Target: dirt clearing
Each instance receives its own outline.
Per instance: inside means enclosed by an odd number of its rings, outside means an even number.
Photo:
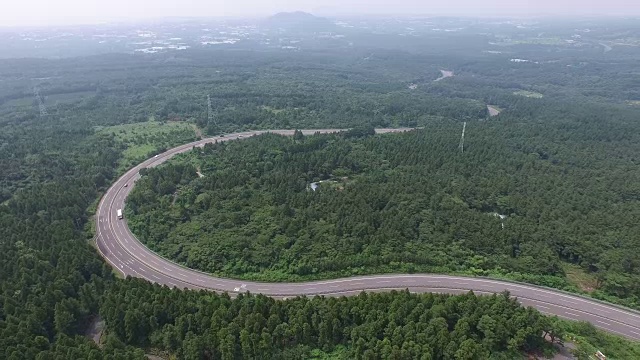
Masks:
[[[489,111],[489,116],[492,117],[497,116],[503,110],[497,107],[492,105],[487,105],[488,113]]]
[[[442,75],[438,78],[434,80],[436,82],[446,78],[452,77],[454,76],[454,72],[452,71],[444,70],[440,70]]]

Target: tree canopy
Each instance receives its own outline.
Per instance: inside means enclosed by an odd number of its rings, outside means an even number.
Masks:
[[[379,272],[464,272],[479,275],[500,274],[554,286],[566,286],[563,263],[574,263],[599,276],[603,292],[634,302],[640,294],[640,273],[636,234],[640,229],[633,215],[638,204],[634,190],[625,180],[639,175],[632,153],[622,153],[614,164],[593,147],[607,151],[598,138],[609,136],[598,123],[586,123],[586,134],[558,135],[552,124],[480,123],[467,124],[464,153],[458,147],[461,125],[454,122],[441,122],[407,133],[372,136],[366,130],[354,130],[336,135],[317,135],[291,138],[270,134],[237,142],[209,144],[164,166],[147,172],[128,199],[129,222],[134,232],[152,249],[187,266],[225,276],[237,276],[266,280],[291,280]],[[557,136],[568,137],[564,142],[557,141]]]
[[[531,308],[523,308],[507,294],[477,297],[472,293],[458,296],[427,294],[417,295],[404,291],[400,292],[361,294],[357,296],[336,298],[330,297],[298,298],[280,301],[259,295],[241,294],[234,300],[223,294],[189,291],[175,291],[139,280],[130,280],[118,283],[107,292],[101,313],[114,330],[118,338],[139,346],[151,346],[172,351],[181,359],[205,359],[308,358],[312,348],[330,352],[340,345],[349,345],[346,359],[510,359],[525,351],[543,351],[548,344],[543,337],[546,332],[553,332],[556,328],[552,321]]]
[[[438,31],[431,22],[371,20],[374,27],[339,38],[325,34],[306,34],[297,52],[281,48],[282,42],[258,43],[276,34],[258,34],[259,40],[243,39],[233,46],[201,44],[201,20],[190,23],[186,32],[198,47],[155,54],[131,53],[141,37],[132,28],[115,26],[128,40],[102,27],[1,30],[0,79],[0,359],[143,359],[145,351],[163,351],[186,358],[227,357],[310,358],[316,354],[346,358],[411,357],[419,351],[434,358],[513,357],[514,352],[541,349],[539,329],[547,332],[546,319],[531,309],[522,309],[503,297],[413,295],[401,292],[344,299],[297,299],[283,302],[252,295],[233,300],[224,295],[164,288],[136,280],[117,279],[93,247],[95,206],[108,186],[129,167],[162,151],[197,138],[253,129],[353,128],[342,136],[268,136],[231,144],[209,146],[145,174],[127,206],[135,231],[155,249],[186,264],[220,274],[278,280],[349,275],[368,272],[432,271],[508,277],[577,291],[576,279],[587,278],[593,296],[638,307],[639,111],[637,20],[540,22],[533,27],[448,19],[436,20],[450,31]],[[576,337],[582,355],[601,349],[613,358],[640,358],[637,346],[582,323],[560,326]],[[373,127],[426,127],[420,132],[391,136],[370,136]],[[88,338],[87,328],[102,316],[107,327],[99,345]],[[468,122],[464,154],[457,149],[462,123]],[[287,43],[301,34],[277,34]],[[446,68],[455,76],[435,82]],[[166,36],[166,23],[151,25]],[[490,118],[487,104],[502,111]],[[175,22],[170,30],[183,32],[183,23]],[[24,58],[28,55],[56,58]]]

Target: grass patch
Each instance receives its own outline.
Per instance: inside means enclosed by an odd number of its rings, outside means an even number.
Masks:
[[[139,123],[126,124],[99,128],[95,128],[99,133],[108,134],[115,136],[117,140],[129,143],[141,143],[140,140],[146,138],[157,135],[166,135],[178,131],[186,131],[193,132],[193,129],[189,123],[181,122],[168,122],[164,123],[153,120],[150,121]]]
[[[527,97],[532,98],[543,98],[544,96],[543,94],[536,92],[524,90],[518,90],[520,91],[515,91],[513,94],[515,95]]]
[[[197,139],[201,139],[205,138],[203,136],[202,130],[195,124],[190,124],[195,134]]]
[[[82,91],[84,92],[79,92],[55,94],[47,95],[42,96],[45,106],[53,106],[57,104],[70,103],[78,101],[95,95],[95,91]],[[29,95],[21,98],[9,100],[3,103],[1,107],[20,107],[37,106],[36,99],[33,95]]]
[[[329,352],[324,351],[319,349],[315,349],[311,351],[309,359],[324,360],[350,359],[349,354],[349,349],[342,345],[340,345],[335,347],[333,351]]]
[[[126,124],[107,127],[97,127],[95,132],[99,135],[114,137],[116,141],[120,142],[124,148],[118,169],[118,173],[122,173],[127,169],[153,155],[164,150],[187,142],[196,140],[197,134],[196,130],[191,123],[183,122],[158,122],[151,118],[150,121],[140,123]]]
[[[562,324],[565,331],[565,342],[570,342],[576,345],[575,351],[579,359],[595,359],[594,355],[597,351],[601,351],[609,360],[618,359],[640,359],[640,342],[636,342],[628,339],[605,332],[596,328],[592,324],[585,322],[578,322],[562,320],[558,320]]]
[[[285,111],[285,109],[277,109],[270,106],[262,105],[264,106],[261,106],[262,109],[270,112],[274,114],[278,114]]]
[[[2,104],[3,107],[17,107],[30,106],[34,105],[35,97],[31,96],[27,96],[29,97],[24,97],[22,98],[9,100]]]
[[[97,230],[96,217],[97,216],[94,215],[90,216],[87,222],[84,227],[86,234],[87,239],[93,239],[97,234]]]
[[[589,293],[597,289],[598,283],[596,277],[592,274],[588,273],[578,266],[573,264],[564,264],[563,267],[567,278],[569,282],[575,285],[582,290]]]
[[[148,154],[153,153],[157,148],[156,146],[149,144],[143,144],[139,145],[134,145],[127,148],[123,153],[125,159],[133,159],[146,158]]]

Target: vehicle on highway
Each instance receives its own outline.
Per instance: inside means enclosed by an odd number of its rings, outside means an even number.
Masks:
[[[238,286],[237,280],[219,278],[188,269],[176,267],[174,263],[157,255],[143,245],[128,231],[117,236],[115,224],[109,213],[115,208],[118,214],[118,219],[123,219],[122,210],[125,205],[126,196],[120,196],[121,181],[135,181],[135,170],[123,175],[105,194],[97,213],[99,219],[105,218],[106,224],[98,223],[100,231],[96,240],[103,249],[114,248],[114,250],[101,254],[125,276],[132,276],[172,287],[209,290],[238,293],[249,291],[275,297],[293,298],[297,295],[353,295],[363,291],[372,291],[381,289],[381,282],[387,283],[383,288],[388,290],[410,288],[416,292],[445,292],[454,294],[471,290],[484,293],[499,293],[507,290],[525,306],[532,306],[547,314],[555,315],[570,320],[587,321],[601,329],[640,341],[640,316],[634,311],[586,298],[532,285],[518,284],[485,278],[474,278],[429,274],[402,274],[379,276],[365,276],[353,278],[345,278],[322,282],[289,284],[259,283],[248,283]],[[206,139],[169,150],[165,156],[170,157],[205,143],[213,143],[216,139]],[[150,265],[145,259],[162,264],[160,268]],[[145,269],[145,273],[140,273],[129,266]],[[448,282],[447,288],[440,287],[441,282]],[[286,130],[276,131],[276,133],[290,134]],[[175,279],[176,274],[186,280]],[[229,134],[230,138],[243,135]],[[317,130],[308,130],[307,133],[315,133]],[[122,263],[130,264],[124,269]],[[334,130],[322,130],[327,133]],[[390,132],[384,129],[379,132]]]
[[[124,185],[124,187],[128,187],[128,183]]]
[[[157,158],[158,156],[159,155],[155,155],[154,158]]]

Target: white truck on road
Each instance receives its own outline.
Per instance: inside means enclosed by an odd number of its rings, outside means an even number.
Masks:
[[[118,209],[117,211],[117,215],[118,219],[123,219],[123,216],[122,209]]]

